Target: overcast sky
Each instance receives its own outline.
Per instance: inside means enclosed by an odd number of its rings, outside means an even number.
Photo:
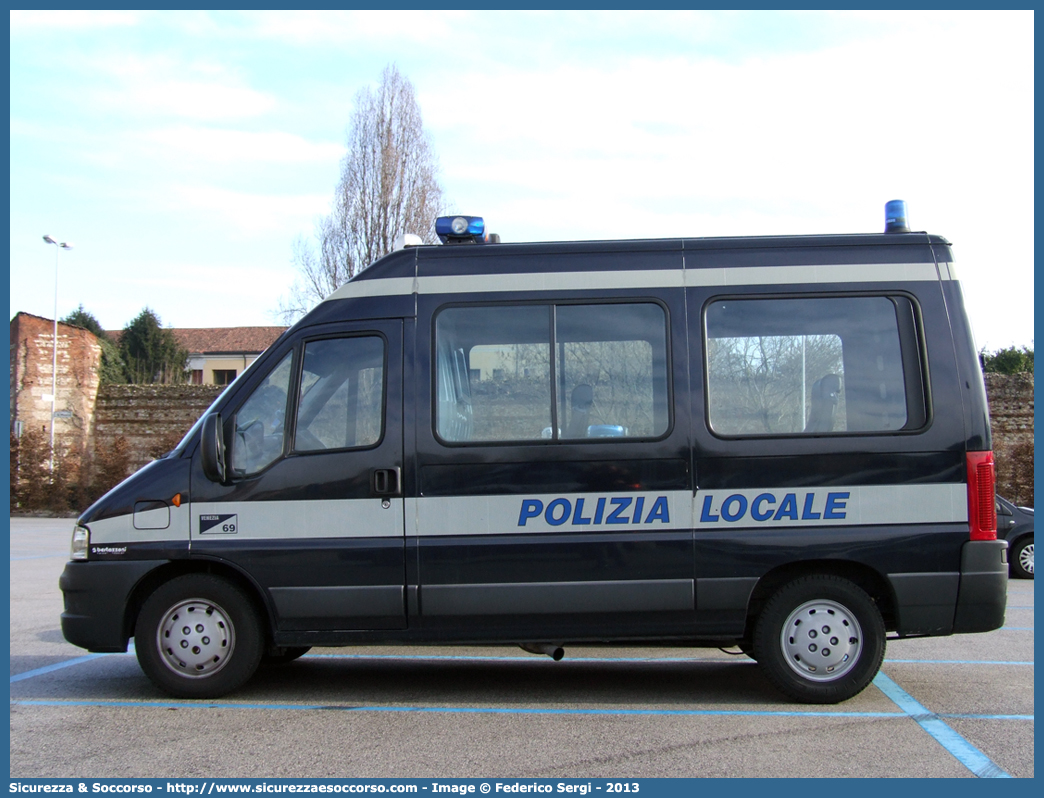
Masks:
[[[979,345],[992,349],[1033,343],[1033,12],[729,13],[685,12],[12,12],[11,17],[11,314],[22,311],[53,318],[55,254],[59,260],[58,313],[62,317],[82,304],[108,328],[121,328],[147,305],[170,327],[274,325],[274,311],[293,280],[292,241],[329,210],[355,94],[393,61],[415,85],[451,211],[480,215],[506,241],[882,231],[886,200],[907,200],[911,226],[950,238]],[[44,233],[75,245],[68,253],[42,242]]]

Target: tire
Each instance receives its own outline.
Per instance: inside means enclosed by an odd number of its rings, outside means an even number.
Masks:
[[[135,625],[135,649],[140,666],[152,682],[164,692],[179,698],[218,698],[241,687],[256,671],[262,654],[262,635],[260,619],[251,601],[240,588],[221,578],[204,574],[190,574],[175,578],[156,589],[143,605]]]
[[[813,575],[800,578],[785,585],[766,603],[756,623],[753,643],[755,658],[775,687],[792,699],[806,703],[824,704],[841,702],[858,694],[871,682],[881,666],[885,649],[885,630],[881,613],[866,592],[846,579],[824,575]]]
[[[1024,579],[1033,579],[1034,565],[1034,545],[1033,536],[1029,535],[1018,540],[1014,545],[1009,556],[1010,566],[1010,574],[1014,577]]]
[[[273,647],[263,655],[260,662],[261,666],[276,665],[286,664],[296,660],[311,650],[311,646],[302,646],[298,647]]]

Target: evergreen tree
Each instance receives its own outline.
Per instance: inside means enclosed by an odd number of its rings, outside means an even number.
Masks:
[[[1025,346],[1019,348],[1013,346],[990,353],[984,351],[980,352],[980,358],[984,371],[1004,374],[1033,373],[1033,349]]]
[[[118,346],[130,380],[134,384],[157,383],[177,383],[185,381],[188,352],[179,343],[171,330],[163,328],[159,318],[154,311],[147,307],[123,329]]]
[[[86,311],[82,302],[76,310],[72,312],[64,318],[60,320],[63,323],[83,328],[89,331],[99,339],[108,339],[108,335],[99,322],[90,312]]]
[[[100,370],[100,384],[120,384],[128,382],[124,363],[119,348],[111,339],[96,318],[80,304],[77,309],[61,320],[60,322],[85,329],[95,335],[102,350]]]

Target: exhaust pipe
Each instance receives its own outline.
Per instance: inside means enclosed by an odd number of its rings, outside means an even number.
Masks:
[[[557,662],[561,660],[564,656],[564,651],[563,647],[557,645],[546,643],[523,643],[519,645],[521,649],[530,653],[547,655]]]

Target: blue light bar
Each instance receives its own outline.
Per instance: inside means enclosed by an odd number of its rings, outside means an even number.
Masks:
[[[886,203],[885,209],[886,219],[885,233],[895,233],[910,232],[907,222],[907,212],[905,200],[893,200]]]
[[[484,221],[482,217],[464,216],[448,216],[436,218],[435,231],[442,243],[482,243],[484,234]]]

